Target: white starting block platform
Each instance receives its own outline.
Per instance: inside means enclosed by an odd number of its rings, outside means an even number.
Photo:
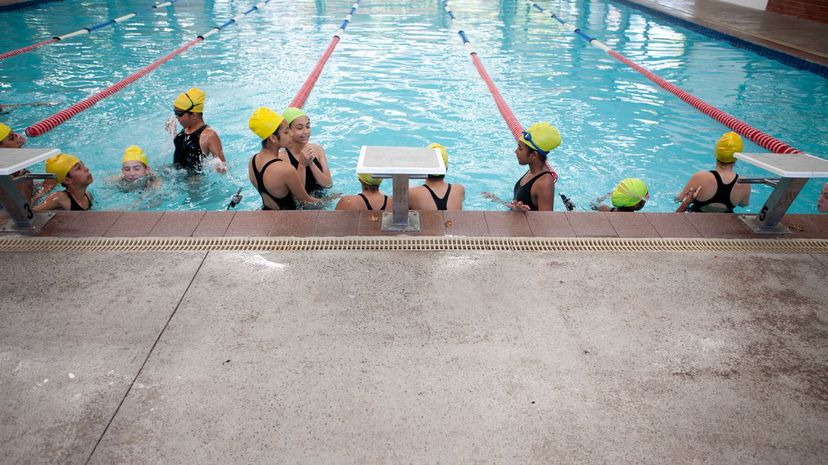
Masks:
[[[780,176],[773,191],[758,215],[740,215],[742,219],[754,233],[786,233],[790,232],[783,225],[779,224],[786,212],[808,180],[812,178],[828,178],[828,160],[807,154],[753,153],[736,153],[735,158],[764,169]]]
[[[0,223],[0,232],[18,232],[27,233],[36,232],[53,217],[54,213],[43,213],[35,215],[29,203],[30,199],[24,199],[17,187],[13,174],[60,153],[59,149],[21,148],[16,149],[10,148],[0,148],[0,204],[11,219]]]
[[[402,147],[386,146],[362,146],[357,166],[357,173],[369,174],[376,178],[384,179],[391,178],[393,183],[393,212],[383,212],[382,231],[420,231],[419,212],[409,212],[409,179],[425,179],[429,175],[444,175],[447,171],[439,150],[435,148]]]

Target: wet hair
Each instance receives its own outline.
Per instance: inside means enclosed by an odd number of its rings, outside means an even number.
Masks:
[[[445,177],[445,175],[427,175],[428,179],[435,180],[443,180]]]
[[[278,138],[276,139],[280,139],[280,137],[278,133],[279,132],[279,128],[277,126],[277,129],[270,135],[274,135]],[[262,148],[265,148],[269,135],[268,138],[263,139],[261,142]]]

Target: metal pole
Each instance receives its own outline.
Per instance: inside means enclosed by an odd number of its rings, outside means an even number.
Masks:
[[[0,175],[0,203],[14,221],[18,227],[27,228],[31,225],[31,220],[35,216],[29,204],[27,199],[24,199],[10,175]]]
[[[757,217],[757,232],[776,232],[776,226],[781,220],[792,203],[808,180],[807,178],[782,178],[771,194]]]
[[[392,181],[393,185],[393,222],[395,226],[408,226],[409,222],[409,200],[408,196],[409,192],[409,176],[404,174],[393,175]]]

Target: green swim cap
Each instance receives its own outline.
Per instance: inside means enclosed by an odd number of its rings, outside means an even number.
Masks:
[[[634,178],[626,178],[619,182],[619,183],[613,191],[611,199],[612,205],[617,208],[624,207],[630,207],[634,206],[643,200],[648,200],[649,196],[646,183],[640,179]]]
[[[297,118],[303,116],[308,116],[305,112],[299,108],[293,107],[288,107],[283,113],[284,118],[289,125]]]
[[[369,174],[365,173],[362,173],[357,175],[360,182],[368,186],[378,186],[382,183],[383,179],[375,178]]]

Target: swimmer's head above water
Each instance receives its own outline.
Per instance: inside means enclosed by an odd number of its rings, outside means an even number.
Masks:
[[[122,175],[125,180],[132,181],[139,179],[151,174],[148,158],[140,147],[133,145],[125,149],[122,159]]]
[[[25,144],[26,140],[23,136],[15,132],[8,126],[4,124],[0,123],[0,148],[21,148]]]
[[[283,147],[285,143],[282,138],[287,130],[287,124],[283,116],[268,108],[264,107],[259,107],[249,119],[249,128],[254,133],[262,140],[263,149],[269,141],[279,147]]]

